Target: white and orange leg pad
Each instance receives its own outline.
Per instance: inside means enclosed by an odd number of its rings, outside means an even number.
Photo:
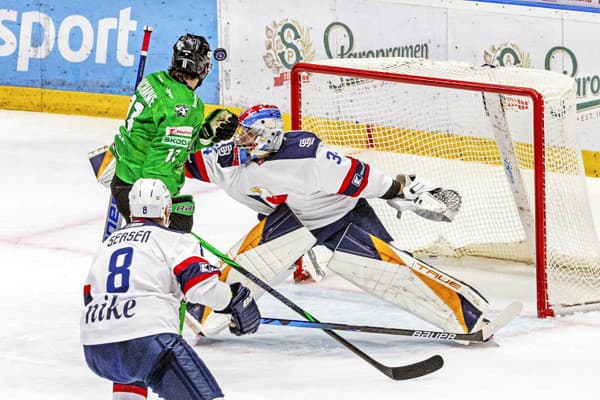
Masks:
[[[113,155],[109,150],[109,146],[104,145],[88,153],[88,157],[97,180],[105,187],[110,188],[111,181],[115,173],[116,161]]]
[[[489,304],[485,298],[469,285],[394,247],[356,226],[351,224],[346,231],[327,266],[342,277],[366,291],[393,304],[448,332],[466,333],[479,329]]]
[[[316,239],[291,210],[283,203],[254,227],[228,251],[228,256],[234,260],[245,269],[266,283],[272,286],[281,282],[289,275],[292,264],[311,248],[316,243]],[[235,268],[223,263],[221,267],[222,273],[220,279],[229,284],[239,281],[250,289],[255,299],[261,296],[265,292],[254,283],[235,270]],[[206,336],[215,335],[229,324],[229,315],[205,311],[202,321],[202,333]]]

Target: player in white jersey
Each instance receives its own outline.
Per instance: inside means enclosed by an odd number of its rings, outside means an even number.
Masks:
[[[211,373],[196,353],[179,334],[180,326],[180,306],[183,299],[209,306],[228,316],[231,332],[237,335],[253,333],[258,329],[260,314],[249,290],[240,283],[229,285],[218,280],[221,272],[202,257],[200,245],[192,235],[167,228],[171,210],[170,194],[164,183],[156,179],[138,179],[129,194],[132,222],[109,236],[96,253],[84,286],[84,307],[81,319],[81,338],[87,364],[96,374],[113,382],[113,400],[146,399],[148,387],[164,399],[189,399],[206,400],[224,397],[222,391]]]
[[[411,210],[423,217],[440,221],[451,221],[460,208],[460,196],[454,191],[430,185],[412,175],[399,175],[394,179],[361,160],[340,154],[327,146],[313,133],[305,131],[284,132],[280,111],[276,106],[260,104],[245,110],[239,117],[240,128],[234,140],[192,154],[185,165],[186,176],[218,184],[233,198],[261,214],[268,215],[280,204],[285,203],[317,239],[317,244],[325,246],[335,252],[327,267],[360,287],[411,312],[448,331],[470,332],[480,324],[488,302],[471,287],[400,250],[391,247],[392,238],[366,199],[386,199],[390,205],[400,211]]]
[[[285,202],[318,240],[317,244],[334,249],[348,224],[353,222],[388,242],[393,240],[365,199],[370,198],[393,198],[400,189],[400,183],[378,171],[360,160],[342,155],[325,146],[315,134],[305,131],[282,132],[283,126],[278,108],[270,105],[257,105],[246,110],[240,117],[244,135],[239,135],[236,142],[229,142],[192,154],[186,165],[186,176],[218,184],[233,198],[261,214],[267,215],[279,204]],[[248,128],[259,120],[269,120],[273,127],[267,127],[270,131],[282,133],[269,138],[261,135],[253,136]],[[300,266],[294,275],[299,281],[302,277]],[[254,139],[265,139],[262,143],[255,143]]]

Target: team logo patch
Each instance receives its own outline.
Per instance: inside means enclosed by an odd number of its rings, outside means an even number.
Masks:
[[[354,174],[354,176],[352,180],[352,184],[355,186],[360,186],[362,183],[364,177],[363,176],[358,174]]]
[[[186,117],[188,112],[189,112],[189,107],[188,107],[184,105],[176,105],[174,109],[174,110],[178,117],[186,118],[184,117]]]
[[[311,137],[309,138],[302,138],[299,143],[299,147],[307,147],[305,148],[311,147],[314,143],[315,142],[315,138]]]
[[[222,156],[227,156],[232,153],[233,149],[233,143],[230,143],[219,146],[219,147],[217,151],[219,156],[224,157]]]
[[[265,204],[269,205],[271,207],[275,207],[278,205],[286,202],[288,195],[284,193],[282,194],[272,194],[268,189],[257,186],[254,186],[249,189],[252,194],[249,194],[248,196],[260,201]]]

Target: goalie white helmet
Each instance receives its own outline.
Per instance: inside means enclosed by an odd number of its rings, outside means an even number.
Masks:
[[[281,146],[283,139],[283,123],[280,111],[277,106],[264,104],[259,104],[246,109],[239,117],[239,127],[234,139],[238,147],[245,148],[249,151],[251,158],[262,158],[271,153],[277,152]]]
[[[151,179],[141,178],[135,182],[129,194],[129,203],[132,218],[157,218],[164,219],[167,214],[170,214],[172,202],[169,191],[164,183],[158,179]]]

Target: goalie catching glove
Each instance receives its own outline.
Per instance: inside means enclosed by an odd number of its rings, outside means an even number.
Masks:
[[[400,184],[400,189],[397,197],[387,200],[388,205],[392,207],[398,211],[397,218],[400,218],[403,211],[412,211],[423,218],[435,221],[451,222],[459,211],[462,201],[461,197],[456,191],[433,186],[423,181],[417,179],[415,175],[398,175],[396,179]]]
[[[204,145],[210,145],[217,142],[228,140],[232,138],[238,126],[238,117],[229,111],[224,109],[216,109],[207,116],[203,125],[200,131],[200,142]]]

